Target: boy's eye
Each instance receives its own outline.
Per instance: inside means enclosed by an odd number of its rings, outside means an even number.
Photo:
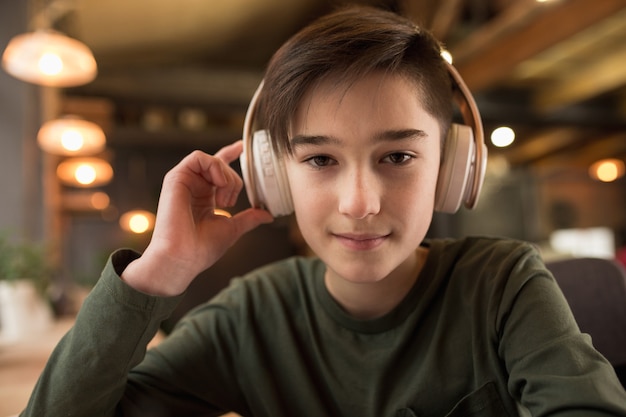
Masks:
[[[399,165],[407,162],[413,158],[413,156],[409,154],[401,152],[398,152],[387,155],[384,159],[383,157],[383,162],[387,162],[395,165]]]
[[[332,164],[332,160],[330,157],[322,155],[317,155],[309,158],[304,161],[315,168],[319,168],[327,166]]]

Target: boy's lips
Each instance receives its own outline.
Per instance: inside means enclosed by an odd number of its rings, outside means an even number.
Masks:
[[[333,233],[333,236],[344,246],[353,250],[369,250],[377,248],[379,246],[388,238],[390,234],[375,234],[367,233],[363,234],[359,233]]]

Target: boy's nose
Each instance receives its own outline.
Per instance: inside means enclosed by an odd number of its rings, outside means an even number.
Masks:
[[[347,215],[356,219],[363,219],[370,215],[377,214],[380,210],[381,194],[379,190],[379,185],[374,176],[363,171],[359,171],[346,176],[338,190],[339,212],[342,214]]]

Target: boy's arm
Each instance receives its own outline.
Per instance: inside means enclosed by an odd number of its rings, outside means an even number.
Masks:
[[[272,216],[265,210],[250,208],[228,218],[215,214],[215,209],[233,207],[243,186],[242,178],[228,165],[238,158],[242,151],[241,141],[222,148],[214,156],[195,150],[165,175],[159,201],[155,227],[149,244],[141,257],[129,251],[116,252],[108,263],[101,278],[81,309],[74,327],[62,340],[52,355],[22,416],[112,416],[123,395],[129,371],[142,360],[148,343],[156,332],[162,320],[168,316],[190,283],[199,273],[212,265],[245,233],[263,223],[272,222]]]
[[[139,256],[133,251],[123,250],[114,253],[105,267],[100,279],[85,302],[72,329],[66,334],[52,354],[47,365],[35,387],[27,407],[20,416],[24,417],[57,416],[114,416],[116,407],[124,394],[128,372],[143,359],[147,345],[156,333],[162,320],[166,319],[182,297],[155,297],[134,290],[120,279],[119,274],[127,264]]]
[[[566,301],[554,279],[544,270],[536,269],[532,277],[519,286],[510,284],[507,288],[500,311],[502,325],[501,329],[500,352],[510,374],[509,389],[512,395],[521,399],[521,403],[530,410],[532,415],[605,416],[626,416],[626,395],[609,362],[593,348],[589,336],[581,334]],[[520,280],[511,280],[513,284]]]

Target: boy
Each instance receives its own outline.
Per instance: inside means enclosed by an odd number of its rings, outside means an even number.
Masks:
[[[319,258],[295,258],[273,264],[238,279],[212,301],[191,313],[164,342],[144,356],[145,346],[196,275],[213,264],[244,232],[273,219],[267,211],[254,207],[229,218],[213,215],[214,208],[233,206],[243,182],[229,166],[242,152],[241,142],[224,148],[213,156],[195,151],[165,175],[153,238],[143,255],[128,251],[115,252],[77,318],[76,325],[55,350],[23,416],[211,416],[230,411],[253,416],[512,416],[525,407],[534,415],[626,416],[626,397],[609,364],[579,332],[561,292],[531,246],[520,242],[477,238],[424,241],[434,211],[442,150],[452,116],[452,86],[439,46],[430,35],[394,14],[367,8],[351,8],[323,18],[296,35],[276,53],[268,67],[259,111],[286,173],[291,201],[302,236]]]

